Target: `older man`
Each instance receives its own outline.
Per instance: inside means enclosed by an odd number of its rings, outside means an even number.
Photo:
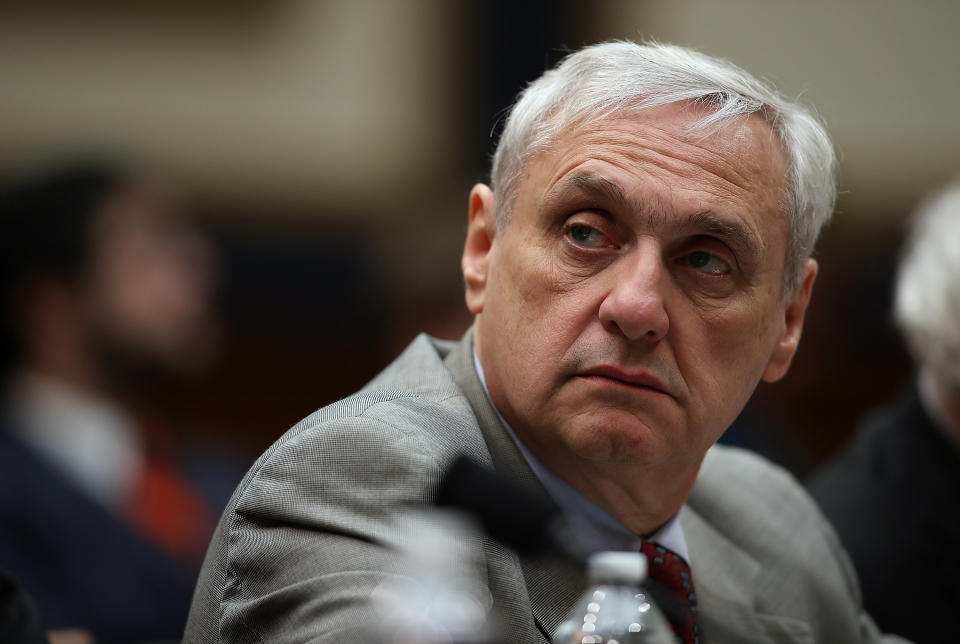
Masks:
[[[187,634],[188,641],[337,641],[366,616],[368,595],[385,577],[414,520],[396,508],[432,501],[440,473],[455,455],[464,452],[556,500],[590,549],[655,548],[685,568],[691,620],[677,625],[684,642],[702,641],[861,642],[879,637],[860,607],[856,579],[830,528],[790,477],[752,455],[711,446],[743,408],[760,379],[774,381],[785,375],[797,346],[818,265],[809,257],[819,230],[832,213],[834,154],[825,132],[809,114],[731,64],[678,47],[611,43],[584,48],[528,86],[511,112],[494,159],[491,187],[477,184],[470,193],[468,230],[462,261],[468,308],[477,316],[472,330],[457,345],[421,337],[360,393],[315,413],[281,438],[250,471],[221,522],[196,593]],[[485,575],[509,642],[545,642],[584,586],[579,572],[547,559],[523,556],[484,541]]]
[[[952,609],[960,603],[960,588],[956,575],[960,567],[960,516],[957,511],[960,500],[960,279],[960,183],[956,183],[929,200],[918,212],[900,266],[895,292],[895,316],[918,364],[917,372],[894,403],[871,414],[851,444],[811,480],[811,492],[836,527],[862,580],[865,604],[880,626],[922,642],[940,642],[953,630]]]

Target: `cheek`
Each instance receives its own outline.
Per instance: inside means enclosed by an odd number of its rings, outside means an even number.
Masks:
[[[488,286],[489,297],[479,322],[488,354],[500,365],[496,370],[505,387],[504,395],[511,397],[521,391],[523,400],[512,400],[515,406],[527,406],[545,402],[562,379],[561,365],[592,317],[590,312],[588,290],[584,285],[558,279],[555,263],[541,249],[526,247],[500,255],[490,274]]]
[[[755,308],[744,303],[700,316],[699,339],[677,339],[682,345],[687,343],[690,349],[697,348],[696,352],[689,350],[682,353],[688,357],[684,370],[689,385],[700,390],[693,394],[700,399],[700,408],[705,420],[711,419],[721,425],[716,428],[716,433],[722,432],[735,419],[754,391],[770,356],[771,315],[758,315]]]
[[[591,315],[592,291],[590,280],[581,279],[570,275],[561,268],[561,263],[545,248],[528,245],[510,254],[502,264],[499,276],[504,296],[504,313],[511,315],[526,329],[531,341],[548,343],[575,335]]]
[[[728,365],[738,373],[749,372],[753,364],[758,374],[763,368],[761,362],[766,363],[768,322],[751,311],[744,311],[730,319],[726,319],[715,325],[716,340],[712,344],[714,352],[714,359]]]

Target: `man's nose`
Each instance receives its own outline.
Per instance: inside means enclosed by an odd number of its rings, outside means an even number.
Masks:
[[[614,283],[601,303],[598,316],[605,329],[613,333],[622,333],[629,341],[642,339],[656,343],[665,336],[669,328],[669,320],[663,298],[663,285],[664,271],[659,251],[648,249],[639,252],[629,261],[624,263],[613,276]]]

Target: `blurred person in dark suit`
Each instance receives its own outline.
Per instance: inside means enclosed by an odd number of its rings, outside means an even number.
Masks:
[[[917,362],[917,371],[893,404],[869,415],[849,445],[810,480],[810,489],[838,531],[851,556],[861,579],[866,606],[880,626],[923,643],[954,641],[956,607],[960,605],[960,183],[955,183],[919,208],[901,260],[895,288],[895,317]]]
[[[154,402],[158,393],[204,371],[217,354],[219,327],[212,308],[217,262],[210,243],[188,222],[174,190],[157,180],[96,164],[78,164],[20,182],[3,191],[0,204],[5,381],[0,430],[0,567],[9,570],[35,599],[47,627],[84,627],[101,642],[137,642],[178,638],[183,627],[191,590],[221,499],[215,500],[187,474],[201,462],[166,425]]]

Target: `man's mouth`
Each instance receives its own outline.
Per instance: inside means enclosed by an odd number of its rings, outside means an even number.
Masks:
[[[655,392],[673,397],[666,384],[648,371],[636,370],[630,370],[608,365],[600,365],[581,371],[577,376],[597,383],[616,385]]]

